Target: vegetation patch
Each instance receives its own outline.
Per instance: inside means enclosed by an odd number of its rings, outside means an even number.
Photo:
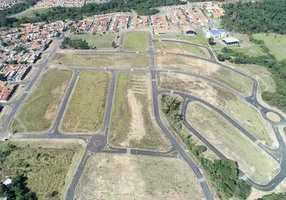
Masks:
[[[261,115],[257,109],[250,105],[245,101],[236,96],[232,93],[222,88],[207,81],[201,79],[180,74],[159,73],[159,85],[161,88],[180,91],[195,96],[204,100],[219,108],[236,121],[244,127],[252,134],[258,138],[263,141],[268,145],[273,146],[275,140],[273,131],[270,125],[267,121],[263,119]]]
[[[69,34],[68,36],[72,39],[81,39],[86,40],[89,46],[93,46],[97,49],[113,49],[112,43],[114,42],[117,47],[119,39],[119,38],[118,34],[105,34],[103,35],[99,34],[95,35],[89,34]]]
[[[131,147],[143,149],[160,150],[168,150],[170,147],[169,143],[165,137],[164,134],[158,126],[154,118],[152,100],[151,81],[150,76],[145,73],[120,73],[117,78],[117,81],[113,106],[110,130],[110,136],[109,140],[112,145],[116,146]]]
[[[83,54],[76,52],[74,53],[58,53],[53,57],[52,62],[53,64],[57,64],[67,66],[85,67],[108,68],[147,68],[149,65],[149,56],[146,54],[138,54],[134,55],[128,54],[95,54],[89,53]]]
[[[249,196],[251,188],[245,181],[238,179],[238,165],[234,161],[226,160],[216,160],[217,157],[212,156],[208,153],[207,155],[207,147],[203,145],[198,145],[196,139],[189,134],[184,134],[184,129],[182,129],[182,125],[180,113],[181,101],[176,95],[163,94],[160,98],[160,102],[161,108],[164,114],[167,118],[168,123],[179,135],[183,140],[189,150],[198,160],[202,165],[206,171],[219,195],[225,196],[229,198],[233,197],[237,197],[241,199],[245,199]],[[228,181],[233,184],[227,184]]]
[[[253,180],[259,183],[264,184],[269,182],[272,178],[278,171],[279,167],[278,163],[271,157],[247,138],[236,128],[217,113],[204,106],[199,103],[192,103],[188,105],[186,118],[189,124],[191,125],[210,142],[227,157],[234,160],[238,162],[240,169],[248,175]],[[266,171],[265,166],[269,166]]]
[[[181,43],[169,42],[165,42],[157,41],[159,42],[155,42],[155,47],[157,52],[167,52],[178,53],[191,54],[203,57],[207,57],[207,55],[205,51],[202,48],[194,46],[195,45]]]
[[[253,36],[255,39],[264,41],[264,43],[269,50],[270,50],[271,54],[273,54],[277,60],[281,60],[286,59],[286,35],[283,35],[271,33],[257,33],[259,34],[254,34]]]
[[[79,199],[93,200],[94,199],[114,199],[115,195],[118,200],[129,199],[187,199],[200,200],[204,198],[204,195],[198,180],[195,175],[189,167],[183,160],[175,158],[164,158],[145,156],[110,154],[96,154],[90,158],[82,175],[78,185],[76,194]]]
[[[55,118],[64,95],[72,75],[72,71],[68,70],[50,70],[45,72],[41,78],[39,84],[35,90],[24,104],[22,108],[15,118],[10,127],[10,130],[15,133],[16,132],[38,132],[46,130],[51,126],[53,121]]]
[[[0,156],[1,172],[0,170],[1,180],[5,180],[5,176],[9,176],[17,178],[17,182],[25,185],[31,192],[27,194],[25,199],[60,199],[65,189],[68,171],[70,170],[71,165],[74,161],[73,159],[80,149],[80,145],[74,145],[70,146],[66,145],[62,148],[50,147],[45,147],[45,144],[37,145],[36,144],[22,143],[16,142],[18,143],[2,143],[0,146]],[[21,199],[24,198],[23,193],[20,194]],[[36,198],[31,198],[33,194]],[[17,190],[15,195],[19,194]],[[23,187],[19,188],[23,190]]]
[[[87,41],[86,41],[82,39],[72,39],[68,37],[64,39],[60,47],[63,49],[89,49],[89,47]]]
[[[185,56],[165,55],[156,56],[156,63],[159,68],[166,69],[172,69],[190,73],[209,77],[221,82],[225,84],[243,94],[247,96],[250,96],[252,92],[253,83],[250,79],[243,76],[227,69],[219,66],[219,65],[198,59],[183,57]]]
[[[123,45],[123,49],[126,51],[131,51],[142,52],[147,51],[149,47],[148,38],[148,32],[139,32],[135,31],[137,32],[126,32],[124,35]]]
[[[167,34],[161,35],[153,35],[154,38],[171,39],[176,40],[180,40],[194,43],[203,45],[207,45],[207,41],[205,37],[204,38],[204,33],[200,30],[196,30],[197,34],[197,35],[190,36],[180,35],[171,35]]]
[[[108,94],[110,81],[110,74],[106,72],[102,71],[85,71],[80,73],[77,83],[72,95],[66,111],[64,117],[61,128],[64,132],[87,133],[93,133],[103,128],[103,122],[105,111],[106,106],[106,102]]]

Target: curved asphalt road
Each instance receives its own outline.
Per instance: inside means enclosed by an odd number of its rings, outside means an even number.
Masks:
[[[183,148],[162,122],[159,114],[158,95],[163,92],[158,91],[157,82],[157,72],[162,70],[158,70],[155,68],[154,49],[152,36],[149,33],[149,46],[150,66],[148,71],[150,71],[152,79],[152,89],[154,109],[155,119],[159,126],[170,140],[172,147],[168,152],[162,152],[139,150],[135,149],[108,147],[112,150],[103,150],[108,143],[106,135],[102,134],[93,135],[91,140],[88,141],[82,137],[86,135],[67,135],[61,134],[58,128],[70,95],[75,84],[78,73],[86,68],[78,68],[74,67],[75,73],[68,87],[67,93],[64,98],[53,126],[49,133],[41,134],[17,134],[13,137],[20,138],[56,138],[61,139],[74,138],[78,138],[87,142],[86,150],[82,159],[78,166],[77,171],[69,188],[66,198],[67,200],[74,199],[76,187],[88,159],[92,154],[104,151],[110,153],[114,152],[121,153],[126,153],[138,155],[163,156],[169,156],[168,154],[175,150],[179,152],[180,156],[185,160],[195,173],[204,191],[206,199],[213,199],[208,186],[201,172],[194,162],[184,150]],[[273,111],[281,117],[281,122],[275,124],[266,117],[266,113],[272,110],[259,104],[256,97],[258,84],[254,78],[237,70],[217,62],[211,50],[207,47],[187,42],[172,40],[167,40],[163,39],[160,41],[166,41],[180,43],[191,44],[198,47],[204,48],[209,52],[210,58],[202,58],[194,55],[178,54],[173,54],[178,55],[201,59],[214,63],[240,74],[252,80],[253,82],[253,88],[252,95],[248,97],[245,97],[231,88],[217,81],[199,75],[172,70],[172,73],[182,73],[204,79],[227,89],[244,99],[253,105],[261,108],[260,110],[263,117],[275,125],[284,124],[286,120],[279,112]],[[286,154],[286,147],[276,126],[273,126],[277,138],[279,142],[279,148],[272,150],[260,143],[259,146],[277,160],[281,162],[281,171],[266,185],[260,185],[255,183],[249,179],[247,180],[256,188],[265,191],[269,191],[275,188],[285,177],[286,161],[283,159]],[[57,50],[59,45],[57,45],[43,62],[39,65],[39,69],[34,77],[27,86],[24,95],[12,104],[12,111],[5,121],[3,125],[1,134],[7,134],[7,128],[29,92],[39,76],[46,66],[49,60]],[[116,73],[120,71],[133,71],[133,69],[107,69],[112,72],[112,77],[104,122],[104,128],[103,132],[108,134],[109,130],[109,126],[116,79]],[[204,144],[220,157],[224,159],[224,156],[184,120],[184,124],[200,139],[204,142]],[[243,133],[254,141],[258,140],[248,132],[241,126],[227,115],[210,104],[209,106],[213,109],[218,112],[236,127],[240,127]],[[118,51],[94,51],[95,54],[119,53],[134,54],[138,52],[124,52],[122,47],[123,43],[123,33],[121,33],[120,42]],[[191,100],[204,101],[200,99],[177,92],[176,93]],[[279,153],[283,157],[277,158],[275,153]],[[106,70],[104,69],[94,69],[97,70]],[[185,109],[187,104],[184,104]],[[141,70],[145,69],[137,69]]]

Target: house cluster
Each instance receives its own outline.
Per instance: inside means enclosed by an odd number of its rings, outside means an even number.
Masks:
[[[60,22],[48,23],[44,23],[44,22],[32,24],[23,24],[19,27],[0,31],[0,97],[0,101],[7,101],[11,96],[17,87],[19,82],[24,79],[31,69],[33,64],[37,62],[41,55],[49,46],[52,42],[52,38],[60,35],[62,31],[65,31],[71,22],[66,22],[58,21]]]
[[[221,17],[224,13],[224,9],[221,7],[222,3],[218,2],[203,2],[200,4],[204,5],[202,6],[206,8],[204,9],[215,18],[217,18]]]
[[[22,0],[0,0],[0,9],[4,9],[5,8],[10,7],[15,4],[20,3],[25,1]]]
[[[45,0],[41,1],[38,1],[35,6],[35,8],[46,8],[59,6],[64,7],[81,7],[85,4],[85,0]]]
[[[118,32],[122,30],[131,29],[153,29],[155,34],[195,34],[195,29],[202,26],[208,26],[209,21],[208,20],[204,13],[199,7],[195,7],[190,5],[182,5],[180,6],[170,6],[161,8],[162,14],[159,14],[151,16],[143,16],[133,15],[129,13],[114,13],[99,15],[94,16],[94,18],[89,20],[85,19],[78,22],[74,24],[73,29],[74,33],[91,33],[95,34],[97,33]]]

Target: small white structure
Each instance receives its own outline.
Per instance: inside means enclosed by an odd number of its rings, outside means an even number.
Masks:
[[[5,184],[6,186],[11,184],[12,183],[12,179],[9,178],[3,182],[4,186]]]
[[[224,38],[222,41],[227,45],[239,44],[239,40],[237,38],[231,37],[227,37],[229,38]]]
[[[206,37],[209,38],[221,38],[226,37],[228,36],[228,32],[226,30],[222,29],[211,29],[206,32]]]

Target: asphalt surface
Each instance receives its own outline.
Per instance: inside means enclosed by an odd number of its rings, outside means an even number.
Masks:
[[[211,104],[203,100],[193,96],[176,91],[173,91],[173,94],[177,94],[183,97],[185,101],[183,111],[185,117],[186,107],[190,101],[197,101],[202,103],[214,110],[226,119],[234,126],[239,129],[242,133],[254,142],[258,143],[259,147],[273,157],[276,161],[280,163],[281,170],[268,184],[264,185],[257,184],[248,178],[248,182],[254,187],[263,191],[269,191],[275,188],[286,176],[286,161],[284,158],[286,154],[286,149],[285,144],[276,125],[286,124],[285,118],[278,112],[265,107],[257,102],[258,83],[254,78],[244,73],[216,61],[215,57],[211,50],[207,47],[188,42],[160,39],[164,41],[189,44],[206,49],[209,54],[209,58],[203,58],[198,56],[173,53],[165,53],[200,59],[220,65],[220,66],[237,73],[252,80],[253,84],[253,88],[251,96],[246,97],[228,86],[220,82],[204,76],[173,70],[157,70],[155,66],[155,55],[153,39],[149,33],[149,48],[148,52],[150,57],[150,65],[148,69],[100,69],[76,67],[76,66],[69,68],[74,71],[73,77],[69,84],[68,88],[61,105],[56,118],[51,128],[48,132],[40,134],[16,134],[12,136],[15,138],[36,139],[34,138],[43,139],[47,138],[54,139],[80,139],[86,142],[86,150],[68,190],[66,200],[75,199],[75,195],[76,187],[89,157],[94,154],[99,152],[112,153],[123,153],[137,155],[141,155],[170,157],[174,157],[172,153],[176,151],[186,162],[194,172],[200,183],[205,195],[205,199],[212,200],[212,195],[201,171],[172,133],[168,129],[161,120],[159,112],[158,96],[162,93],[171,91],[159,89],[157,85],[157,72],[163,72],[179,73],[203,79],[226,89],[240,97],[259,109],[263,117],[272,124],[276,137],[280,146],[276,149],[272,149],[264,145],[255,137],[238,123],[219,109]],[[108,144],[108,137],[112,107],[113,103],[116,80],[117,73],[121,71],[146,71],[150,72],[152,80],[152,86],[153,104],[155,119],[157,123],[169,140],[172,146],[170,150],[166,152],[162,152],[143,150],[128,148],[116,148]],[[76,82],[79,72],[86,70],[107,70],[112,72],[112,77],[109,92],[104,120],[104,128],[97,134],[93,135],[89,141],[83,136],[90,136],[89,134],[71,135],[61,133],[59,126],[63,116],[71,94]],[[24,94],[18,99],[12,102],[8,103],[13,109],[3,124],[0,134],[1,138],[5,138],[9,137],[8,126],[10,124],[23,103],[29,94],[31,89],[37,82],[38,78],[47,66],[49,60],[56,52],[60,43],[59,42],[44,61],[40,64],[36,74],[26,87]],[[184,119],[183,122],[186,127],[211,150],[222,159],[226,157],[220,152]],[[88,51],[85,53],[99,54],[114,54],[118,53],[137,54],[137,52],[123,52],[123,42],[124,34],[120,32],[119,50],[111,51]],[[266,113],[271,111],[279,115],[282,121],[276,123],[267,118]],[[240,172],[240,176],[244,176],[244,172]],[[60,41],[64,38],[59,38]],[[86,51],[81,51],[83,54]]]

